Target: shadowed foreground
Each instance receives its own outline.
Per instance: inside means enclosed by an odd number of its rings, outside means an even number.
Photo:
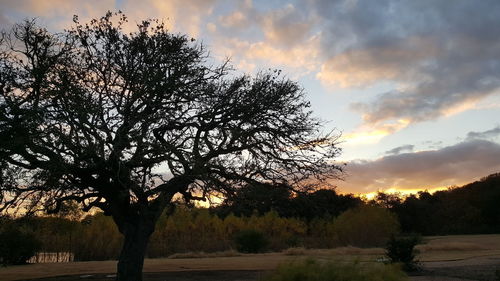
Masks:
[[[251,281],[258,280],[266,273],[259,271],[186,271],[172,272],[150,273],[144,273],[143,279],[149,281],[163,281],[167,280],[172,281],[191,281],[195,280],[212,281]],[[115,280],[115,274],[95,274],[90,276],[86,275],[53,277],[40,279],[30,279],[25,281],[72,281],[77,280],[110,281]]]

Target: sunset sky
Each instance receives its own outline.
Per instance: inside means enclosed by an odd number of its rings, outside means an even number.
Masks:
[[[0,28],[5,29],[22,19],[37,17],[40,24],[55,32],[71,26],[73,14],[79,15],[82,22],[104,15],[106,11],[122,10],[132,23],[148,18],[164,19],[171,31],[187,34],[205,45],[216,62],[229,57],[236,68],[243,72],[252,73],[270,68],[282,69],[289,78],[299,81],[311,102],[315,115],[328,122],[324,131],[335,130],[342,135],[343,153],[339,160],[348,163],[345,181],[336,182],[339,192],[368,193],[378,190],[399,191],[440,188],[468,183],[494,172],[500,172],[500,0],[463,1],[437,0],[365,0],[241,1],[219,0],[139,0],[0,0]]]

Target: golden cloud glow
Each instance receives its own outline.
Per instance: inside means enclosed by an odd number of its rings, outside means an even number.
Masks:
[[[351,133],[348,133],[342,136],[342,140],[347,145],[372,144],[377,143],[384,137],[388,135],[392,134],[405,128],[410,124],[410,119],[400,119],[395,122],[370,125],[364,125],[355,130]]]

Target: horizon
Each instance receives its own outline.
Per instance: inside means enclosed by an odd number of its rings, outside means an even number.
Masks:
[[[500,1],[461,1],[451,5],[446,1],[352,1],[278,1],[270,4],[263,1],[165,1],[153,0],[137,2],[129,0],[87,1],[83,3],[62,0],[46,1],[0,1],[0,29],[6,29],[24,19],[36,17],[41,25],[52,31],[60,31],[72,25],[73,14],[79,15],[81,22],[100,17],[108,11],[123,11],[132,24],[146,18],[157,18],[164,21],[172,32],[186,34],[205,44],[216,64],[228,56],[238,71],[254,74],[261,69],[273,68],[282,69],[285,75],[299,82],[312,106],[313,114],[328,122],[323,130],[342,134],[340,146],[344,150],[338,162],[347,162],[345,181],[335,181],[338,193],[369,194],[379,191],[391,191],[404,193],[440,189],[467,184],[500,170],[500,48]]]

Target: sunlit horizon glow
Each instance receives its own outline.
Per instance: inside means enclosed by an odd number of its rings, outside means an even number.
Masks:
[[[376,197],[379,192],[385,193],[386,194],[397,195],[402,198],[412,195],[418,195],[419,192],[428,192],[432,194],[438,191],[446,190],[450,188],[451,187],[435,187],[431,189],[401,189],[397,187],[393,187],[385,190],[380,190],[364,194],[360,194],[357,196],[364,198],[368,200],[372,200]]]
[[[444,1],[349,0],[281,1],[247,0],[241,1],[215,0],[146,0],[142,1],[124,0],[53,0],[47,1],[25,0],[6,0],[0,2],[0,29],[7,29],[26,18],[37,18],[39,24],[56,33],[72,26],[73,15],[78,15],[81,23],[103,16],[108,11],[122,11],[130,18],[125,31],[132,31],[135,24],[146,18],[159,18],[173,32],[196,38],[210,53],[209,63],[217,64],[228,57],[239,72],[254,74],[261,70],[279,68],[287,78],[295,79],[303,86],[315,116],[328,121],[324,131],[340,131],[343,135],[338,141],[344,152],[339,158],[347,163],[345,181],[334,181],[339,193],[363,194],[370,196],[380,190],[406,193],[422,190],[436,190],[472,182],[500,170],[500,30],[500,2],[495,0],[450,2]]]

